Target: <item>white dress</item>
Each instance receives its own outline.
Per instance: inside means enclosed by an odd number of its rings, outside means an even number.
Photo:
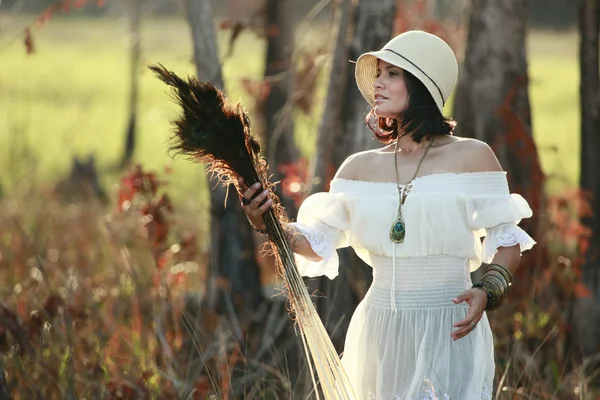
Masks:
[[[492,332],[485,314],[472,332],[455,342],[450,335],[454,329],[452,325],[467,316],[468,306],[464,303],[455,305],[451,299],[471,286],[470,272],[478,268],[482,261],[490,262],[498,247],[519,244],[522,252],[536,244],[517,224],[521,219],[532,216],[531,209],[521,196],[509,193],[505,172],[455,173],[434,174],[414,179],[403,207],[406,235],[404,243],[394,244],[389,237],[390,228],[395,219],[398,201],[396,184],[334,179],[331,183],[329,192],[314,194],[306,199],[299,210],[297,226],[310,242],[313,250],[324,259],[320,262],[311,262],[298,255],[297,262],[302,275],[311,277],[325,275],[331,279],[338,275],[338,256],[335,248],[352,246],[358,256],[373,268],[373,283],[352,317],[346,337],[342,362],[359,399],[394,400],[448,399],[457,400],[491,399],[495,367]]]

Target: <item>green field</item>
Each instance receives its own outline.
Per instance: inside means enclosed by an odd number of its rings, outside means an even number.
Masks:
[[[40,30],[33,31],[37,52],[27,56],[21,37],[11,41],[26,24],[28,20],[3,22],[4,29],[0,34],[0,166],[0,186],[5,194],[27,183],[35,187],[52,185],[67,174],[73,156],[95,154],[105,186],[114,185],[119,173],[115,167],[121,155],[127,118],[128,84],[128,41],[126,21],[101,19],[54,19]],[[578,178],[579,148],[578,74],[575,33],[552,33],[532,32],[529,39],[531,94],[534,130],[545,172],[550,176],[550,189],[554,191],[576,183]],[[167,167],[172,169],[170,189],[178,204],[184,208],[199,211],[203,202],[204,182],[202,168],[182,160],[172,160],[166,153],[165,143],[170,133],[169,120],[176,115],[177,109],[166,94],[164,85],[142,67],[138,145],[135,158],[147,168],[161,172]],[[160,62],[180,74],[193,73],[188,29],[184,21],[172,20],[143,21],[143,65]],[[242,35],[236,44],[233,55],[224,61],[224,74],[230,98],[241,100],[251,112],[252,102],[239,83],[242,78],[259,78],[263,68],[264,42],[253,33],[249,32]],[[299,117],[296,122],[303,139],[298,141],[305,153],[309,152],[318,124],[318,118]],[[225,34],[221,38],[221,53],[225,54],[226,38]],[[298,46],[309,49],[312,41],[305,39]],[[322,89],[315,100],[321,104],[324,94]]]

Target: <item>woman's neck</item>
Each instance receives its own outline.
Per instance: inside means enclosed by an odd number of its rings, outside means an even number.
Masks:
[[[403,134],[399,136],[397,142],[397,147],[398,151],[410,153],[414,152],[426,147],[429,143],[430,140],[421,140],[420,144],[413,140],[413,134]]]

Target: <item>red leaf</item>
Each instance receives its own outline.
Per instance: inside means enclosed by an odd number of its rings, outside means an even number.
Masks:
[[[592,294],[588,288],[583,284],[583,283],[579,282],[575,285],[574,290],[575,294],[577,298],[588,298],[592,296]]]
[[[36,27],[40,28],[44,25],[53,17],[54,13],[58,11],[60,4],[57,3],[49,7],[43,12],[38,17],[35,22]]]
[[[299,206],[304,196],[304,192],[306,191],[306,183],[308,175],[308,162],[304,157],[295,162],[287,164],[281,164],[277,166],[277,170],[283,175],[281,182],[281,186],[284,196],[293,199],[296,205]]]
[[[26,28],[25,35],[24,43],[26,48],[27,54],[31,54],[35,52],[35,48],[30,28]]]
[[[235,23],[235,21],[231,20],[222,20],[219,24],[219,29],[225,30],[226,29],[230,29]]]

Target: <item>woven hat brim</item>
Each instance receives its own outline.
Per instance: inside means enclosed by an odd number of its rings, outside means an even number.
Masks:
[[[439,89],[423,72],[410,62],[396,54],[390,51],[384,50],[372,52],[362,54],[358,59],[356,63],[355,74],[356,83],[361,93],[371,106],[375,106],[375,101],[374,97],[375,93],[374,83],[377,78],[377,72],[378,60],[382,60],[405,70],[412,74],[423,83],[430,93],[439,109],[443,114],[444,100]]]

